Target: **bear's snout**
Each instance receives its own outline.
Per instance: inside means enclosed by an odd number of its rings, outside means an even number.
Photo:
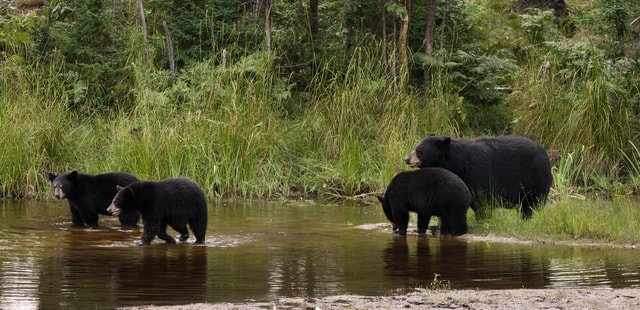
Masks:
[[[404,159],[404,162],[408,165],[412,167],[418,167],[421,163],[420,159],[417,157],[416,152],[414,149],[412,152],[407,155]]]
[[[117,216],[119,215],[121,210],[118,208],[112,203],[112,205],[111,203],[107,209],[107,212],[111,213],[112,216]]]
[[[65,198],[65,194],[64,193],[60,187],[54,187],[54,196],[55,198],[60,200]]]

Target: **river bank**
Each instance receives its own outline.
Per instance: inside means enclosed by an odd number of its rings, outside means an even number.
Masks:
[[[143,306],[126,309],[146,310],[150,309],[159,310],[182,310],[203,309],[207,310],[222,309],[490,309],[494,310],[533,309],[636,309],[640,308],[640,289],[538,289],[496,290],[437,290],[417,289],[409,293],[385,296],[373,296],[343,295],[318,298],[280,298],[272,301],[262,302],[253,302],[198,304],[175,306]]]

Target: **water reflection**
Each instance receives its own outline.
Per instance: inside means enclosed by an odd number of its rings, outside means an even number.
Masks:
[[[181,244],[173,246],[162,244],[146,247],[139,247],[135,245],[139,231],[134,229],[129,233],[112,229],[69,229],[63,236],[61,246],[53,249],[54,253],[44,256],[41,264],[43,268],[38,277],[41,281],[39,291],[41,295],[46,296],[46,305],[72,307],[79,300],[92,307],[107,307],[112,304],[132,305],[142,301],[159,305],[165,304],[188,303],[194,300],[204,300],[207,283],[207,251],[206,247]]]
[[[581,255],[589,249],[580,249],[582,250],[571,251],[574,255],[550,259],[550,264],[549,268],[551,283],[550,287],[556,288],[569,287],[600,287],[623,288],[636,288],[640,287],[640,271],[637,260],[631,256],[623,256],[616,254],[617,250],[606,254],[606,249],[594,249],[590,255]],[[580,255],[575,255],[576,251]]]
[[[33,257],[14,257],[1,263],[0,268],[0,283],[2,283],[0,294],[0,309],[38,309],[39,302],[38,293],[38,287],[37,266]]]
[[[570,258],[568,259],[551,259],[549,268],[550,272],[550,278],[553,284],[552,287],[596,286],[609,286],[612,282],[608,279],[606,266],[602,260],[586,264],[582,258]]]
[[[455,289],[469,288],[476,289],[583,287],[640,287],[640,263],[634,250],[565,247],[470,241],[464,238],[445,238],[415,235],[393,236],[382,212],[374,206],[332,206],[312,204],[225,203],[210,205],[209,229],[205,246],[186,244],[167,245],[159,242],[147,247],[136,246],[141,229],[122,230],[116,218],[100,218],[101,227],[93,229],[70,228],[66,204],[58,202],[0,202],[0,308],[90,308],[101,309],[148,304],[163,305],[222,301],[269,300],[286,296],[303,296],[312,297],[345,294],[385,295],[394,290],[428,285],[437,274]]]
[[[206,248],[199,246],[184,246],[170,247],[165,245],[156,247],[144,247],[137,257],[130,257],[125,260],[115,262],[109,268],[111,282],[118,285],[110,290],[120,293],[117,298],[124,301],[149,300],[156,304],[163,304],[169,301],[174,302],[178,300],[188,301],[193,300],[203,300],[207,290],[207,261]]]
[[[309,255],[296,257],[286,256],[288,257],[277,256],[270,260],[268,282],[269,291],[268,294],[269,298],[276,298],[280,296],[296,295],[305,296],[315,296],[318,292],[325,291],[340,291],[345,289],[341,286],[339,276],[322,272],[325,270],[340,270],[340,266],[322,266],[326,263],[334,262],[334,260],[326,260],[319,258],[315,258],[315,254],[309,252]]]
[[[487,289],[526,288],[537,288],[546,287],[549,281],[543,257],[537,257],[525,247],[508,245],[493,245],[477,243],[469,243],[465,238],[441,238],[422,236],[394,236],[382,253],[387,276],[403,279],[411,279],[416,283],[430,284],[437,273],[439,280],[445,279],[450,282],[453,288],[482,288]]]

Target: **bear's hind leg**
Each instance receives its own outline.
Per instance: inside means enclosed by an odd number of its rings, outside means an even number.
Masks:
[[[205,238],[207,226],[207,221],[206,216],[204,219],[196,220],[192,220],[194,219],[189,220],[189,225],[196,239],[195,243],[198,244],[204,244],[205,242]]]
[[[532,193],[526,194],[524,198],[520,199],[521,204],[520,208],[522,219],[529,219],[532,217],[534,209],[536,209],[542,205],[546,199],[546,197],[538,197],[540,196]]]
[[[448,220],[443,217],[440,217],[440,224],[439,222],[440,228],[440,234],[441,236],[450,235],[451,233],[451,225]]]
[[[189,239],[189,232],[186,226],[185,224],[185,226],[173,227],[176,231],[180,233],[179,240],[179,241],[183,242]]]
[[[158,238],[159,238],[170,244],[172,244],[176,243],[175,239],[167,234],[166,230],[167,228],[167,223],[163,222],[161,224],[157,233]]]
[[[468,226],[466,222],[466,214],[462,214],[455,216],[450,216],[446,218],[441,216],[441,235],[445,235],[460,236],[466,234],[468,231]]]

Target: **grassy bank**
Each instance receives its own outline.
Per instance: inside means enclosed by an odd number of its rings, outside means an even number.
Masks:
[[[585,199],[579,196],[567,197],[557,197],[543,208],[539,209],[530,220],[523,220],[515,210],[509,209],[493,209],[491,217],[478,222],[470,213],[469,217],[471,233],[480,235],[487,234],[511,237],[526,240],[549,241],[560,241],[582,243],[633,245],[640,243],[640,210],[637,206],[637,198],[621,197],[612,200],[606,199]]]

